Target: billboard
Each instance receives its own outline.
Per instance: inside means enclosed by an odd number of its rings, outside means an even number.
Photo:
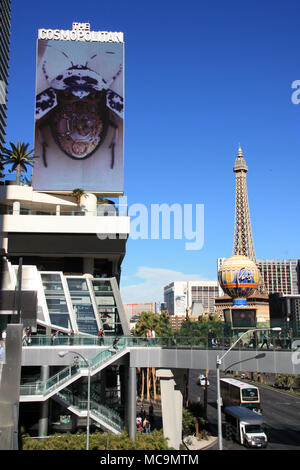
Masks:
[[[232,309],[232,323],[233,327],[245,328],[249,328],[256,327],[256,310],[254,309],[246,309],[241,308],[237,309]]]
[[[36,92],[34,151],[40,158],[36,159],[33,171],[33,189],[38,190],[60,192],[71,191],[78,188],[97,193],[122,194],[124,185],[123,156],[124,61],[124,43],[111,41],[95,40],[90,36],[91,40],[74,40],[71,35],[70,40],[38,39],[37,49]],[[43,37],[54,37],[45,33]]]

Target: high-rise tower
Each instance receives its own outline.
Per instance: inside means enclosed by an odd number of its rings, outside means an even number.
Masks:
[[[235,211],[234,241],[233,244],[233,255],[242,255],[246,256],[255,262],[256,260],[251,227],[250,214],[248,200],[246,175],[248,170],[242,151],[241,147],[239,147],[238,153],[233,170],[236,177],[236,188]]]
[[[10,22],[11,0],[0,0],[0,68],[0,151],[5,141],[6,112],[7,108],[6,104],[7,100],[6,93],[7,95],[8,73],[9,50]]]
[[[252,233],[248,198],[246,177],[248,170],[242,151],[240,145],[233,170],[236,177],[235,218],[233,250],[232,255],[235,256],[248,258],[257,265]],[[247,299],[247,307],[242,307],[232,306],[232,299],[226,294],[215,299],[215,306],[216,312],[222,315],[226,321],[231,322],[235,328],[244,327],[249,328],[253,326],[269,325],[270,320],[269,313],[269,303],[267,293],[259,267],[259,274],[257,289]],[[222,268],[223,260],[218,260],[218,273]],[[226,281],[229,282],[231,273]]]

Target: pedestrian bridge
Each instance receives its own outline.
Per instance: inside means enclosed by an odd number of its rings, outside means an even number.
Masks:
[[[47,403],[50,396],[65,406],[69,411],[82,417],[87,415],[87,402],[77,403],[73,394],[68,389],[68,385],[84,376],[96,374],[111,365],[121,365],[124,372],[124,394],[127,403],[125,420],[128,426],[130,436],[135,439],[136,425],[136,399],[137,367],[155,367],[160,380],[164,433],[169,437],[173,448],[179,448],[179,441],[182,400],[179,383],[186,369],[216,369],[217,356],[221,357],[235,342],[236,338],[218,338],[217,346],[208,342],[207,338],[192,337],[166,338],[157,338],[150,344],[147,339],[130,336],[120,336],[117,350],[112,349],[113,337],[107,337],[100,343],[98,337],[57,335],[53,344],[50,336],[32,335],[30,344],[21,345],[22,324],[8,325],[4,360],[2,364],[0,386],[0,411],[2,415],[10,413],[3,421],[0,431],[10,443],[2,448],[11,448],[14,430],[13,412],[19,401],[41,401],[41,415],[39,423],[39,436],[45,435],[45,428],[47,421]],[[244,337],[243,343],[239,343],[230,350],[221,365],[222,370],[300,374],[300,340],[275,342],[272,338],[265,349],[251,347],[248,338]],[[124,425],[120,416],[116,414],[115,410],[109,409],[104,404],[90,402],[90,417],[100,424],[102,428],[119,434]],[[41,370],[40,380],[33,380],[29,383],[22,383],[20,388],[21,366],[38,366]],[[59,366],[59,371],[55,376],[47,377],[48,366]],[[76,353],[86,359],[78,363],[76,369],[72,368],[73,359]]]
[[[157,338],[150,345],[145,338],[129,336],[121,336],[117,348],[123,351],[122,355],[117,354],[115,358],[110,359],[110,363],[125,360],[130,367],[149,367],[175,369],[204,369],[215,370],[217,357],[221,357],[230,347],[233,340],[228,338],[222,345],[214,346],[208,345],[206,338],[181,338],[175,343],[173,339],[167,338]],[[226,356],[221,366],[221,370],[296,374],[300,374],[300,340],[295,339],[289,344],[285,343],[283,347],[271,344],[268,348],[250,347],[247,341],[233,348]],[[101,345],[97,337],[80,336],[72,338],[65,336],[58,336],[54,345],[51,344],[51,338],[47,336],[33,336],[31,344],[22,348],[22,366],[46,365],[53,366],[68,366],[72,360],[71,356],[60,357],[59,352],[66,350],[72,352],[78,351],[91,361],[102,351],[111,349],[113,338],[107,337]]]

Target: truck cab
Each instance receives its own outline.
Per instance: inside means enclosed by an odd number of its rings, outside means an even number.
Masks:
[[[247,408],[236,406],[233,406],[224,408],[224,412],[226,420],[226,435],[227,439],[233,439],[247,447],[254,447],[259,448],[266,447],[268,442],[266,434],[262,426],[263,424],[262,416],[261,416]]]

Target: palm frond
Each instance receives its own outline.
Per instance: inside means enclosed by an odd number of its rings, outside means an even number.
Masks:
[[[29,150],[29,143],[22,142],[18,139],[17,145],[10,141],[10,148],[3,148],[0,157],[0,162],[4,165],[11,165],[11,171],[17,171],[17,173],[21,171],[27,172],[29,167],[33,166],[34,159],[39,158],[39,156],[35,155],[33,149]]]

